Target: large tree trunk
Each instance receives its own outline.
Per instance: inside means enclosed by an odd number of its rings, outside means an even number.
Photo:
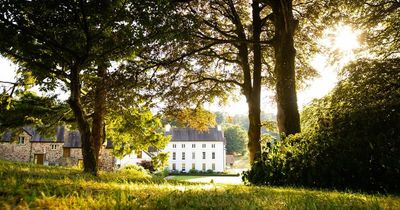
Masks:
[[[94,102],[94,111],[92,119],[92,142],[93,142],[96,161],[98,164],[98,158],[102,143],[105,141],[104,122],[104,118],[106,110],[106,90],[105,83],[107,66],[103,64],[98,66],[97,77]]]
[[[277,119],[278,123],[279,132],[288,135],[300,132],[300,121],[297,103],[295,72],[295,59],[296,51],[294,47],[294,34],[297,27],[298,21],[294,19],[292,9],[292,0],[274,0],[272,4],[273,14],[274,12],[275,35],[274,39],[275,61],[276,87],[277,94],[276,94],[278,113]]]
[[[249,139],[253,140],[248,142],[249,156],[250,162],[251,164],[261,156],[261,143],[260,145],[261,135],[260,105],[261,89],[261,81],[262,59],[262,52],[260,42],[261,29],[262,27],[261,25],[260,10],[261,12],[260,3],[258,0],[254,0],[252,4],[252,30],[253,48],[252,46],[253,54],[253,75],[252,90],[250,95],[251,97],[247,99],[249,110],[249,128],[248,133]]]
[[[257,99],[254,100],[254,98],[249,98],[247,101],[249,109],[249,113],[248,116],[249,120],[248,139],[249,137],[248,146],[250,164],[253,164],[255,160],[256,160],[260,157],[261,153],[261,149],[260,138],[261,134],[260,131],[261,127],[260,114],[260,105],[261,104],[257,103]]]
[[[71,69],[70,84],[71,94],[69,99],[69,103],[72,110],[77,121],[78,127],[81,137],[82,148],[82,152],[84,168],[84,172],[89,173],[93,175],[97,175],[98,168],[97,164],[97,160],[96,156],[93,142],[91,138],[91,132],[89,123],[86,118],[84,110],[81,103],[81,84],[79,72],[80,72],[78,67],[74,67]]]
[[[240,63],[244,74],[244,81],[242,89],[243,93],[246,97],[249,110],[248,116],[249,120],[248,139],[248,143],[249,159],[251,164],[261,156],[261,148],[260,139],[261,135],[260,106],[261,84],[262,55],[261,46],[259,42],[260,40],[261,29],[260,8],[259,2],[256,0],[252,4],[252,19],[253,31],[252,35],[253,45],[251,48],[253,51],[253,67],[251,72],[249,60],[249,54],[248,45],[245,43],[240,43],[238,48],[239,52]],[[243,40],[247,39],[243,32],[237,35]],[[243,31],[242,25],[237,24],[239,31]]]

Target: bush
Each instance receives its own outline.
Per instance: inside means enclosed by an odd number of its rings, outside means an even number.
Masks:
[[[120,170],[120,174],[128,175],[136,177],[149,177],[149,171],[148,171],[144,168],[142,166],[136,165],[128,165],[121,169]]]
[[[398,179],[400,175],[400,76],[400,58],[384,62],[362,61],[347,67],[348,78],[341,81],[331,94],[321,99],[315,101],[303,111],[302,116],[303,133],[290,136],[275,144],[266,146],[260,160],[255,162],[250,171],[244,173],[243,178],[247,183],[267,185],[286,185],[325,188],[348,189],[367,191],[392,192],[400,192],[400,183]]]
[[[154,172],[155,170],[155,168],[153,166],[152,161],[148,161],[144,160],[140,162],[139,165],[150,172]]]

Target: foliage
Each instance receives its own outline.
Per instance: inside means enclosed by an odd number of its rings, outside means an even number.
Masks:
[[[168,164],[168,162],[169,154],[165,152],[159,152],[158,154],[152,157],[151,162],[152,165],[155,170],[155,171],[159,171],[165,169],[165,168]]]
[[[128,165],[119,170],[120,173],[128,174],[134,177],[138,177],[149,176],[149,171],[148,171],[143,167],[139,165],[133,164],[132,165]]]
[[[135,151],[147,150],[150,146],[162,150],[169,141],[169,137],[164,135],[161,121],[152,114],[148,109],[144,108],[139,109],[137,108],[131,108],[122,111],[112,112],[106,117],[106,128],[107,138],[112,139],[114,148],[113,154],[120,157],[122,157]]]
[[[73,117],[68,105],[57,100],[55,96],[51,97],[39,96],[32,92],[27,91],[25,92],[17,92],[16,96],[10,98],[8,108],[4,107],[1,107],[0,112],[0,131],[20,129],[22,127],[28,125],[36,125],[39,131],[43,134],[51,135],[50,131],[56,131],[55,127],[68,122],[73,121]]]
[[[261,159],[253,165],[251,171],[244,173],[244,179],[254,184],[306,186],[311,187],[324,187],[342,189],[351,189],[369,191],[392,192],[400,192],[400,186],[398,180],[400,173],[400,126],[400,99],[400,59],[391,59],[386,61],[362,60],[347,66],[344,72],[347,78],[342,80],[330,95],[315,101],[302,112],[302,124],[306,129],[300,134],[290,136],[281,141],[267,145]]]
[[[234,209],[396,209],[400,208],[400,198],[396,196],[367,195],[352,193],[346,193],[287,188],[253,187],[238,185],[196,184],[160,179],[136,172],[132,175],[133,169],[128,172],[121,171],[113,172],[102,172],[96,177],[85,174],[76,169],[57,167],[49,167],[4,161],[0,160],[0,209],[7,209],[17,208],[22,209],[32,208],[37,209],[138,209],[144,208],[153,209],[178,209],[183,207],[193,209],[223,209],[228,207]]]
[[[97,163],[100,146],[105,141],[104,126],[106,113],[109,111],[114,113],[142,105],[141,99],[148,99],[146,88],[152,75],[146,70],[151,69],[150,64],[144,68],[125,68],[124,64],[127,59],[132,61],[145,51],[153,51],[159,44],[164,43],[171,39],[171,35],[174,27],[179,26],[178,20],[173,18],[174,14],[168,1],[87,1],[56,1],[0,0],[0,53],[18,64],[22,73],[30,72],[43,91],[51,92],[60,87],[70,92],[68,103],[72,110],[81,135],[84,170],[93,174],[97,174]],[[138,63],[145,63],[139,59]]]
[[[260,117],[262,125],[261,130],[261,134],[264,134],[270,131],[276,131],[276,115],[271,113],[267,113],[261,110]],[[237,114],[233,116],[227,116],[226,119],[226,123],[229,124],[237,125],[246,130],[248,130],[249,126],[249,120],[247,115],[243,114]]]
[[[139,163],[139,167],[140,166],[149,171],[150,172],[154,172],[155,170],[154,165],[153,167],[152,161],[143,160]]]
[[[188,127],[201,131],[207,131],[210,127],[214,127],[216,124],[215,115],[209,111],[208,111],[201,107],[193,109],[189,108],[185,108],[178,110],[174,110],[172,114],[170,110],[168,113],[168,118],[174,118],[174,120],[169,120],[169,123],[173,125],[171,126],[182,127]]]
[[[234,153],[243,155],[246,151],[247,135],[246,131],[240,127],[236,125],[232,126],[230,126],[224,129],[224,134],[226,141],[226,151],[229,155]]]
[[[400,39],[398,33],[400,29],[399,19],[400,17],[400,5],[398,1],[386,0],[370,0],[348,1],[335,0],[331,1],[326,1],[325,7],[325,11],[321,10],[325,14],[324,19],[321,23],[325,25],[335,23],[338,19],[354,27],[363,31],[359,39],[365,44],[363,49],[360,50],[369,53],[363,53],[369,56],[372,54],[374,57],[378,57],[382,59],[387,58],[395,58],[400,56]]]
[[[225,114],[223,112],[217,111],[218,112],[214,112],[216,119],[216,123],[217,125],[221,125],[221,124],[225,123]]]

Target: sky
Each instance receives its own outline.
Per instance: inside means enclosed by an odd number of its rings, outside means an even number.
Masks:
[[[320,98],[328,94],[336,85],[338,81],[338,70],[348,63],[356,58],[354,50],[360,47],[359,38],[362,32],[354,29],[347,25],[339,23],[334,27],[326,29],[318,43],[322,47],[330,48],[332,51],[339,50],[342,55],[337,62],[333,65],[329,63],[329,56],[322,54],[317,54],[310,58],[310,63],[317,71],[319,75],[311,80],[307,81],[307,87],[297,91],[298,106],[300,110],[312,101],[313,99]],[[231,115],[240,114],[247,114],[248,110],[246,101],[243,95],[241,96],[239,101],[229,103],[225,106],[220,106],[216,103],[207,106],[211,111],[222,111]],[[275,94],[271,91],[262,90],[261,110],[267,113],[277,114],[277,110],[276,105],[272,99]]]
[[[319,75],[313,79],[307,82],[307,87],[297,92],[298,104],[300,110],[315,98],[320,98],[329,93],[335,86],[338,80],[337,77],[337,71],[331,66],[326,65],[328,58],[322,55],[316,55],[311,61],[311,65],[318,71]],[[237,101],[232,101],[228,102],[226,106],[220,106],[216,103],[209,105],[205,107],[213,111],[220,111],[228,113],[230,115],[243,114],[247,114],[248,110],[247,104],[244,96],[242,94]],[[276,104],[273,100],[274,92],[270,90],[263,89],[261,99],[261,110],[267,113],[271,113],[276,114],[277,110]]]
[[[328,58],[326,55],[318,54],[313,57],[310,60],[311,65],[318,71],[319,76],[307,82],[308,86],[302,90],[297,91],[298,105],[300,110],[315,98],[320,98],[329,93],[335,86],[338,80],[337,73],[338,68],[328,64]],[[322,46],[331,48],[334,50],[338,49],[344,52],[339,64],[343,66],[346,63],[355,58],[354,54],[351,52],[359,46],[358,39],[360,32],[354,30],[348,26],[338,24],[335,28],[326,30],[325,35],[319,42]],[[220,111],[225,112],[230,115],[243,114],[247,114],[248,109],[246,101],[243,95],[236,93],[236,100],[231,100],[224,106],[219,106],[217,102],[212,104],[206,104],[205,108],[211,111]],[[0,56],[0,81],[15,81],[17,66],[7,59]],[[273,101],[274,92],[263,89],[261,99],[261,108],[263,112],[276,114],[277,110],[276,105]],[[68,96],[64,94],[60,97],[65,100]],[[331,38],[333,33],[334,39]]]

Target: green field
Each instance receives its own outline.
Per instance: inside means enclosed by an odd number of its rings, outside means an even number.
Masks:
[[[154,177],[142,172],[131,170],[109,173],[103,172],[97,177],[83,174],[77,169],[57,167],[50,167],[4,161],[0,161],[0,209],[24,209],[28,208],[67,209],[211,209],[339,209],[400,209],[400,197],[394,196],[370,195],[289,188],[259,187],[252,187],[240,185],[228,185],[204,183],[205,184],[190,183]]]

